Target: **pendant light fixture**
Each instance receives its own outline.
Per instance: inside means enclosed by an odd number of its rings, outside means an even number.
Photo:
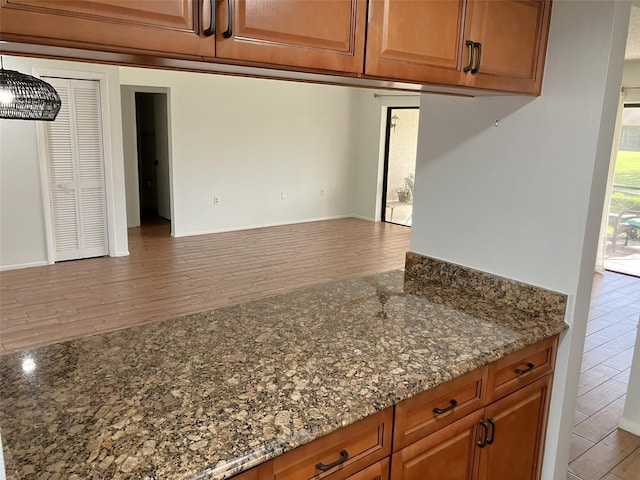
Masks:
[[[0,118],[7,119],[36,120],[54,121],[61,107],[61,100],[55,89],[49,84],[38,78],[15,71],[4,69],[2,57],[0,57]]]

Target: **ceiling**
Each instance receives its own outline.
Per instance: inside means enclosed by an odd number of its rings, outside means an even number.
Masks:
[[[625,59],[640,59],[640,7],[634,5],[631,8],[631,12],[628,36],[625,57]]]

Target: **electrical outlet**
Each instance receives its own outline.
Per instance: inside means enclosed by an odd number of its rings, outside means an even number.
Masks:
[[[213,197],[213,201],[214,205],[218,205],[219,203],[219,196],[216,195]]]
[[[325,192],[324,189],[320,189],[320,196],[324,196]]]
[[[282,191],[281,194],[281,199],[283,200],[287,198],[287,196],[286,192]]]

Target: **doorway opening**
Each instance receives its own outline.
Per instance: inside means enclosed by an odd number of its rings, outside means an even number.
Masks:
[[[382,196],[383,200],[381,216],[382,221],[407,226],[412,226],[412,216],[418,131],[419,113],[419,107],[388,107],[387,112],[383,187]]]
[[[170,234],[171,210],[171,198],[169,164],[168,119],[168,110],[167,93],[157,93],[135,92],[138,185],[140,222],[142,226],[155,225],[169,227],[168,234]]]
[[[608,270],[640,277],[640,103],[624,104],[621,118],[620,129],[608,215],[609,221],[607,232],[608,241],[605,251],[604,267]]]

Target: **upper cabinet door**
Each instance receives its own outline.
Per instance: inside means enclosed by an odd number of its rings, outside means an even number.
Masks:
[[[550,19],[551,1],[523,0],[469,0],[467,7],[467,39],[481,45],[475,49],[477,62],[479,54],[479,70],[467,76],[467,84],[481,88],[539,94],[541,89]]]
[[[0,27],[3,39],[100,50],[123,51],[140,51],[165,55],[214,56],[215,42],[213,38],[207,38],[201,33],[199,0],[86,0],[80,1],[58,0],[1,0]],[[204,0],[202,18],[209,18],[209,0]],[[207,21],[203,19],[204,27],[208,26]]]
[[[286,66],[356,73],[361,73],[363,65],[366,12],[366,0],[223,0],[218,9],[216,44],[218,58]],[[232,16],[228,14],[227,4],[232,6]],[[231,18],[232,28],[228,29]]]
[[[370,0],[369,5],[368,34],[365,67],[365,74],[385,78],[416,81],[426,83],[440,83],[453,85],[464,82],[461,71],[465,48],[463,36],[464,31],[465,1],[459,0]]]

